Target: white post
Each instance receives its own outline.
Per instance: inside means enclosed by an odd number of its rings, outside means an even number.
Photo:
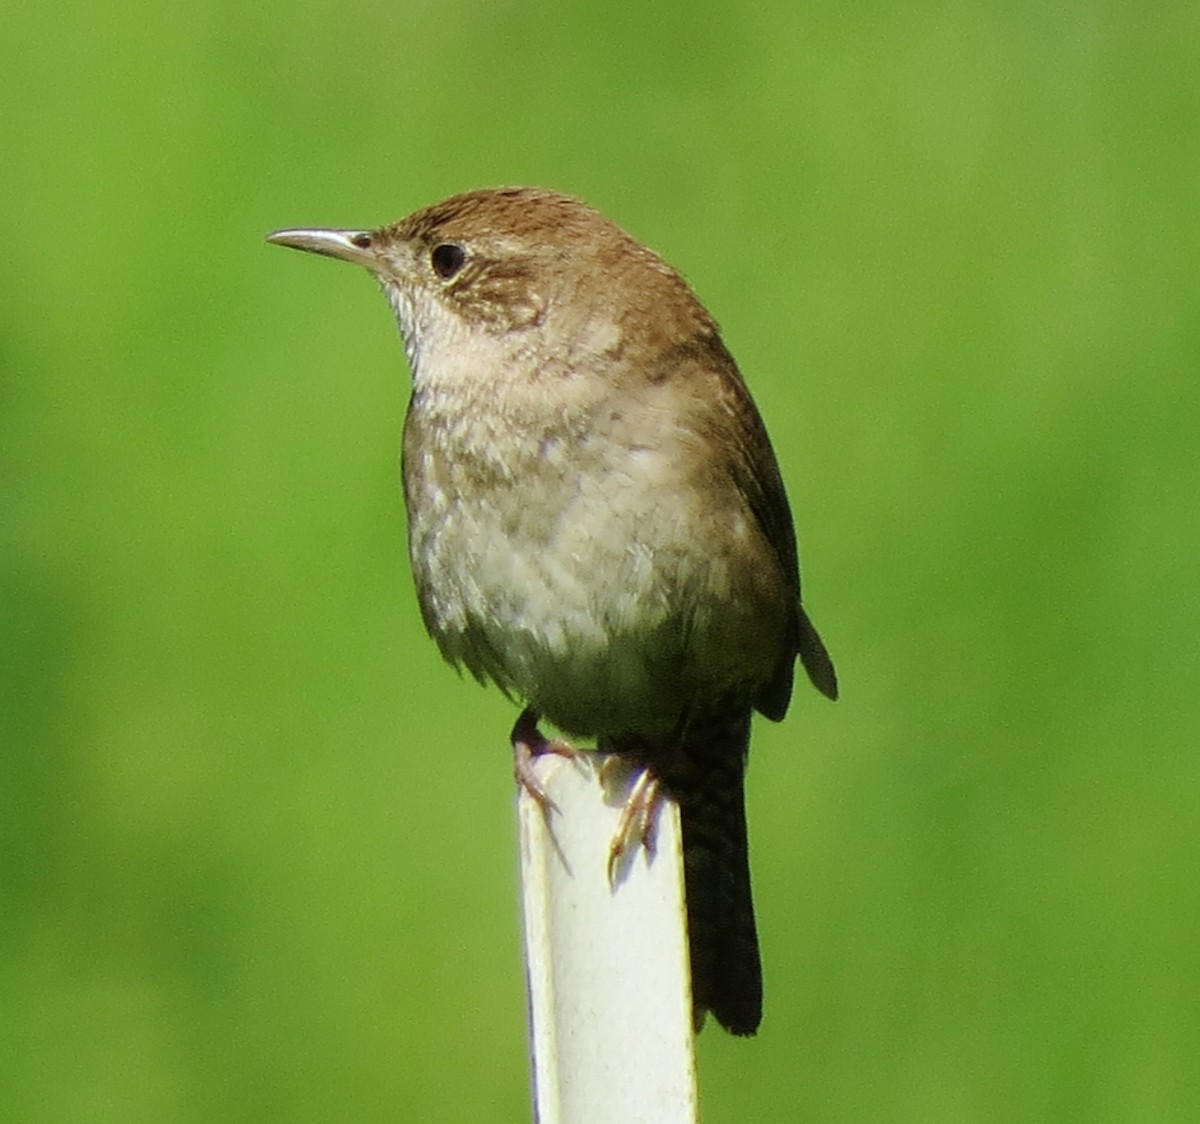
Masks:
[[[538,776],[559,810],[548,814],[522,789],[518,802],[535,1112],[538,1124],[694,1124],[697,1117],[689,971],[678,808],[664,799],[659,812],[653,857],[640,844],[620,862],[613,885],[608,876],[610,847],[631,778],[628,770],[618,767],[601,779],[602,754],[588,754],[569,759],[548,753],[535,761]]]

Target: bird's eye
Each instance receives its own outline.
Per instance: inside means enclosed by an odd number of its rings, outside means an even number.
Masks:
[[[431,264],[435,272],[444,280],[448,280],[458,273],[466,261],[466,251],[461,245],[444,243],[436,246],[432,249],[430,257]]]
[[[372,244],[372,237],[370,232],[360,232],[352,235],[349,240],[356,247],[362,249],[369,249]]]

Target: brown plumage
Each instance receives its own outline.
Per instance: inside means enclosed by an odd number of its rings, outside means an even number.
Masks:
[[[796,656],[825,696],[838,694],[834,668],[801,603],[795,535],[782,479],[761,418],[712,318],[676,271],[593,209],[573,198],[538,189],[503,189],[456,196],[379,231],[281,231],[275,241],[361,263],[377,276],[397,315],[415,377],[404,437],[403,464],[412,564],[424,623],[447,660],[498,686],[554,725],[649,767],[681,807],[695,1006],[736,1034],[754,1033],[761,1018],[761,974],[749,879],[743,780],[753,709],[778,722],[789,708]]]

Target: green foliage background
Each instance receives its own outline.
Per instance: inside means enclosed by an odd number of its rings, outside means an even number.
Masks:
[[[422,633],[409,583],[395,460],[408,379],[390,314],[364,275],[263,245],[263,232],[285,225],[371,226],[473,185],[540,182],[585,196],[684,269],[723,324],[771,427],[797,512],[809,603],[839,662],[845,698],[835,707],[803,691],[785,725],[758,728],[749,786],[754,862],[768,979],[768,1018],[757,1041],[700,1037],[705,1121],[1191,1121],[1200,1102],[1197,855],[1198,260],[1200,23],[1194,3],[799,5],[789,0],[562,5],[534,0],[311,4],[82,0],[12,10],[2,18],[0,92],[4,264],[0,280],[0,1116],[13,1122],[495,1121],[529,1118],[506,702],[447,671]]]

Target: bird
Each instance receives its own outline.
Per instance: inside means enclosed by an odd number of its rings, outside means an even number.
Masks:
[[[528,762],[559,744],[541,734],[541,721],[633,765],[641,776],[623,822],[644,831],[657,800],[671,797],[680,809],[695,1029],[709,1013],[732,1035],[754,1035],[762,1020],[762,970],[751,890],[744,785],[753,712],[779,722],[789,709],[797,658],[819,693],[836,700],[839,686],[832,660],[802,603],[796,534],[784,484],[764,423],[716,322],[679,271],[597,210],[573,196],[544,188],[506,187],[460,193],[386,226],[365,230],[291,228],[267,235],[269,242],[358,264],[375,276],[395,315],[413,378],[401,454],[411,565],[423,623],[446,661],[502,691],[522,708],[511,734],[518,778],[548,805]]]

